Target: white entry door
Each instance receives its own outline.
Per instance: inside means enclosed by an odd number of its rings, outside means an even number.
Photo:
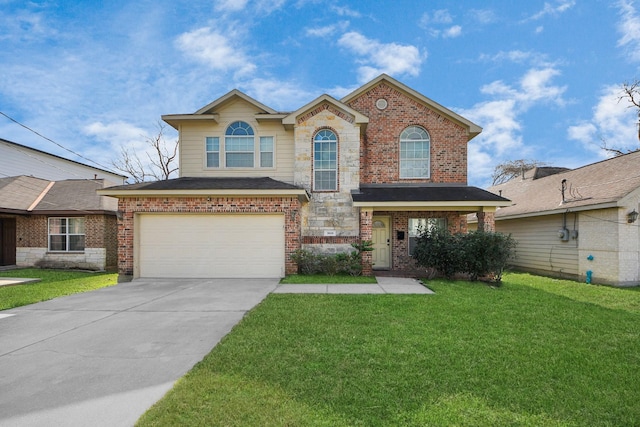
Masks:
[[[386,269],[390,268],[390,254],[391,250],[390,237],[391,237],[390,230],[390,218],[387,216],[374,216],[372,219],[372,230],[373,250],[372,254],[373,266],[374,269]]]

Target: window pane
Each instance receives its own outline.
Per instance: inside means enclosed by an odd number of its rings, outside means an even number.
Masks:
[[[220,153],[217,152],[213,153],[207,153],[207,167],[218,168],[219,166],[219,154]]]
[[[273,137],[260,137],[260,167],[273,167],[273,154],[274,148]]]
[[[246,152],[250,151],[253,152],[254,148],[254,139],[251,137],[227,137],[225,141],[225,150],[228,152]]]
[[[85,233],[84,222],[84,218],[69,218],[68,221],[68,233],[71,234],[83,234]]]
[[[70,236],[69,237],[69,251],[84,251],[85,245],[85,236],[83,235],[72,235]]]
[[[336,182],[336,171],[315,171],[315,190],[324,191],[336,190],[337,187]]]
[[[64,235],[50,235],[49,237],[50,241],[49,248],[52,251],[66,251],[66,236]]]
[[[66,233],[66,218],[49,218],[49,233],[52,234],[62,234]]]
[[[261,152],[260,159],[260,167],[273,167],[273,153],[271,152]]]
[[[253,167],[254,163],[254,158],[253,153],[226,153],[226,167]]]
[[[244,122],[238,121],[231,124],[226,130],[225,135],[254,135],[252,127],[248,124]]]
[[[409,218],[408,224],[409,244],[409,255],[413,255],[415,246],[416,246],[419,236],[425,231],[430,231],[436,229],[446,229],[447,225],[446,218]]]
[[[217,137],[207,137],[206,140],[206,151],[208,152],[219,151],[219,138]]]

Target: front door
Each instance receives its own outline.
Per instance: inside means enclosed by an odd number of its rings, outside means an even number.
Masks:
[[[390,252],[391,248],[390,241],[390,218],[387,216],[373,216],[372,230],[373,250],[372,254],[373,268],[376,269],[390,269]]]
[[[16,221],[12,218],[0,218],[0,266],[9,265],[15,265],[16,261]]]

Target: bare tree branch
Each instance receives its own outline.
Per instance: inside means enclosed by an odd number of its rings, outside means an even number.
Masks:
[[[115,160],[111,162],[114,168],[130,177],[134,183],[139,183],[148,180],[168,180],[179,168],[175,163],[178,152],[179,141],[167,142],[164,135],[165,127],[164,123],[158,122],[157,125],[158,132],[154,137],[145,136],[145,141],[149,146],[151,151],[145,152],[148,162],[143,162],[136,152],[131,152],[127,147],[121,147],[119,157]]]
[[[535,167],[544,166],[547,164],[534,160],[519,159],[517,160],[512,160],[499,164],[495,167],[492,175],[493,185],[497,185],[506,182],[515,177],[523,175],[525,171],[529,170]]]

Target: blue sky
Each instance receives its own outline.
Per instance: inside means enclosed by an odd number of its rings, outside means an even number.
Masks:
[[[494,166],[504,160],[533,159],[557,166],[576,167],[606,158],[601,143],[624,150],[638,148],[637,115],[625,100],[619,101],[621,84],[640,77],[640,4],[631,0],[459,1],[224,0],[82,1],[78,0],[24,1],[0,0],[0,111],[84,157],[78,157],[0,115],[0,137],[87,163],[87,158],[108,167],[122,146],[144,150],[144,136],[153,136],[161,114],[192,113],[235,87],[280,112],[294,110],[326,92],[338,99],[383,72],[480,125],[484,132],[469,143],[469,185],[488,186]]]

